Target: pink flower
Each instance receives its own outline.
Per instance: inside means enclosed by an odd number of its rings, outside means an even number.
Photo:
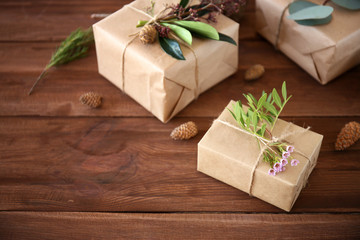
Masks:
[[[295,159],[294,158],[291,162],[291,166],[297,166],[299,162],[299,160]]]
[[[284,158],[285,159],[281,159],[281,164],[282,166],[286,166],[288,164],[288,160]]]
[[[294,146],[289,146],[291,145],[287,146],[286,151],[290,153],[292,153],[294,150]]]
[[[276,171],[275,170],[271,168],[270,170],[269,168],[268,174],[274,176],[276,175]]]
[[[287,169],[283,166],[281,170],[281,171],[285,171]]]
[[[277,172],[280,172],[281,168],[282,168],[281,163],[277,162],[273,165],[273,169]]]
[[[285,159],[289,157],[290,156],[290,152],[283,152],[282,154],[282,158],[286,158]]]

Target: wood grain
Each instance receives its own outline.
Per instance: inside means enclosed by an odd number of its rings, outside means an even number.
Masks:
[[[358,227],[360,223],[360,215],[329,214],[323,215],[300,214],[282,215],[254,214],[193,214],[189,213],[159,214],[105,213],[92,213],[24,212],[0,212],[0,238],[5,239],[124,239],[359,239],[360,231]]]
[[[0,190],[2,197],[0,201],[1,210],[61,211],[126,211],[145,212],[206,211],[257,212],[283,212],[278,209],[201,173],[196,170],[197,143],[210,126],[212,118],[192,118],[199,126],[199,135],[189,141],[170,141],[169,134],[173,128],[188,119],[177,118],[168,125],[164,125],[154,118],[2,118],[0,120],[0,164]],[[333,152],[335,136],[344,123],[348,122],[350,118],[290,118],[298,125],[306,124],[325,136],[317,166],[309,180],[309,186],[304,189],[292,212],[360,212],[360,207],[358,201],[360,197],[360,167],[358,159],[360,151],[360,144],[356,144],[347,152]]]
[[[88,56],[73,63],[51,70],[45,79],[40,83],[30,98],[27,93],[36,78],[46,64],[57,45],[76,27],[89,27],[98,20],[89,18],[92,13],[112,13],[132,0],[1,0],[0,5],[0,230],[0,239],[253,239],[360,239],[360,209],[360,142],[343,152],[334,152],[334,142],[339,131],[349,121],[360,121],[360,65],[354,68],[325,86],[319,84],[283,54],[274,50],[273,46],[257,35],[254,29],[255,17],[255,0],[250,0],[239,31],[239,71],[201,96],[182,111],[175,119],[164,125],[138,104],[97,73],[96,52],[92,48]],[[313,131],[324,135],[318,163],[290,214],[196,171],[196,154],[198,142],[230,99],[244,99],[242,93],[251,92],[258,98],[263,89],[268,91],[275,87],[279,88],[283,80],[287,80],[288,92],[294,96],[283,113],[284,119],[301,126],[311,126]],[[168,137],[173,128],[188,120],[194,120],[199,125],[199,135],[188,141],[173,141]],[[102,109],[90,109],[78,103],[79,96],[86,91],[98,91],[104,98]],[[244,70],[258,62],[266,67],[266,73],[260,80],[250,83],[243,81]]]
[[[27,93],[40,72],[48,60],[55,45],[51,43],[32,44],[18,43],[0,44],[0,49],[7,49],[0,56],[0,81],[2,85],[0,89],[0,116],[26,115],[31,116],[121,116],[137,117],[151,116],[151,114],[97,73],[95,50],[91,51],[88,57],[50,71],[46,78],[40,82],[32,95],[28,97]],[[243,41],[240,48],[240,55],[239,72],[214,87],[200,96],[198,100],[192,103],[179,114],[179,116],[216,117],[231,99],[244,101],[242,93],[251,92],[258,98],[263,90],[270,91],[273,87],[280,88],[283,81],[287,81],[288,91],[294,96],[283,112],[283,116],[360,116],[360,85],[358,80],[360,76],[360,66],[346,73],[339,79],[325,86],[320,85],[305,72],[299,68],[282,54],[276,52],[270,44],[259,41],[255,42]],[[98,92],[104,96],[104,104],[102,108],[95,111],[90,110],[79,104],[78,97],[89,90]],[[266,72],[263,78],[255,82],[249,83],[244,81],[243,77],[245,69],[255,63],[262,63],[266,68]],[[211,108],[205,107],[210,99],[212,100]],[[259,60],[260,55],[265,56]],[[20,55],[26,56],[19,59]]]

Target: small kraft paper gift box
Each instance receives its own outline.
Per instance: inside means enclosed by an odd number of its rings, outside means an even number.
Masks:
[[[302,189],[305,185],[309,176],[316,164],[322,142],[323,136],[307,129],[302,128],[291,123],[278,119],[272,132],[273,136],[278,137],[283,136],[285,141],[291,144],[295,149],[291,155],[299,161],[297,166],[286,167],[286,171],[280,173],[275,176],[269,174],[269,163],[263,161],[256,138],[242,131],[229,111],[235,102],[231,101],[225,109],[212,125],[198,144],[198,163],[197,167],[199,171],[219,180],[286,211],[290,211]]]
[[[256,0],[256,28],[257,32],[269,41],[306,71],[314,78],[322,84],[326,84],[344,72],[360,63],[360,11],[349,10],[341,7],[329,1],[326,5],[334,8],[331,21],[327,24],[312,26],[307,26],[301,25],[293,20],[288,18],[289,14],[287,7],[293,0]],[[310,0],[310,2],[321,5],[325,0]]]
[[[150,4],[149,0],[137,0],[125,6],[118,11],[93,25],[99,73],[144,107],[163,122],[167,122],[192,101],[200,94],[236,72],[238,68],[238,46],[222,41],[217,41],[193,37],[191,49],[181,44],[181,49],[186,60],[176,60],[164,52],[158,43],[143,45],[138,38],[132,40],[131,35],[140,31],[136,26],[139,20],[150,20],[149,15],[145,13]],[[239,24],[220,14],[217,18],[217,23],[211,24],[217,31],[226,35],[238,42]],[[160,12],[166,4],[178,4],[180,0],[157,0],[154,7],[154,15]]]

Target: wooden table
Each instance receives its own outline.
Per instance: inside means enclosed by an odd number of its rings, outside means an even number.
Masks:
[[[26,94],[48,61],[55,47],[75,28],[91,26],[96,20],[90,18],[91,13],[112,13],[130,0],[38,0],[1,0],[0,5],[0,234],[0,239],[205,239],[273,238],[342,239],[360,238],[360,144],[358,143],[345,152],[334,152],[334,140],[344,124],[352,120],[360,121],[360,66],[355,68],[323,87],[284,55],[254,32],[254,1],[251,1],[241,25],[239,49],[240,60],[238,73],[204,93],[167,124],[163,124],[133,100],[124,94],[97,73],[96,53],[92,48],[88,57],[51,71],[30,96]],[[294,95],[284,112],[282,118],[300,125],[310,125],[314,131],[325,136],[316,168],[309,179],[308,186],[303,190],[292,211],[288,213],[201,173],[196,170],[198,142],[230,99],[243,99],[242,93],[251,92],[258,98],[263,89],[268,91],[275,87],[279,88],[285,79],[288,84],[288,92]],[[189,120],[195,121],[199,127],[199,135],[188,141],[174,141],[169,138],[170,131],[178,125]],[[101,109],[90,109],[78,101],[80,94],[91,90],[99,92],[104,98]],[[266,67],[265,77],[251,83],[243,81],[244,70],[258,62]]]

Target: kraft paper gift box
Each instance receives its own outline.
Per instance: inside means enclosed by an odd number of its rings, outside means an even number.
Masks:
[[[146,45],[142,44],[138,38],[130,43],[130,35],[140,31],[136,27],[138,20],[149,20],[149,18],[143,11],[151,5],[149,0],[137,0],[125,6],[121,9],[97,23],[93,25],[99,73],[147,109],[163,122],[168,121],[192,101],[200,94],[236,72],[238,67],[238,50],[237,46],[221,41],[193,38],[192,48],[197,56],[188,48],[181,45],[185,60],[177,60],[166,54],[161,48],[158,42]],[[218,15],[218,23],[212,24],[218,31],[231,37],[238,43],[239,24],[222,15]],[[179,3],[179,0],[157,0],[154,9],[155,14],[164,8],[164,4]],[[127,44],[124,59],[124,66],[122,62],[122,54]],[[198,78],[196,82],[196,57],[198,66]],[[124,67],[124,74],[122,72],[122,67]]]
[[[309,26],[304,26],[299,24],[292,20],[287,18],[289,14],[287,9],[282,19],[280,20],[282,13],[291,0],[256,0],[256,31],[274,45],[275,43],[280,21],[282,21],[277,48],[280,50],[322,84],[327,83],[346,71],[360,63],[360,11],[351,11],[338,6],[329,1],[326,6],[332,6],[334,9],[331,22],[325,25]],[[321,0],[312,0],[310,1],[320,5],[325,1]]]
[[[284,134],[290,134],[284,139],[295,147],[295,151],[290,155],[299,161],[298,166],[290,166],[290,161],[286,168],[285,172],[281,172],[274,176],[267,174],[270,168],[269,163],[262,161],[262,157],[257,161],[260,151],[258,144],[254,136],[249,135],[239,130],[239,127],[227,108],[232,109],[232,105],[235,101],[231,101],[227,107],[214,122],[198,144],[198,171],[202,172],[214,178],[252,195],[286,211],[290,211],[300,193],[301,189],[304,187],[311,172],[316,165],[323,137],[322,135],[316,133],[280,119],[277,122],[272,132],[273,136],[279,137]]]

